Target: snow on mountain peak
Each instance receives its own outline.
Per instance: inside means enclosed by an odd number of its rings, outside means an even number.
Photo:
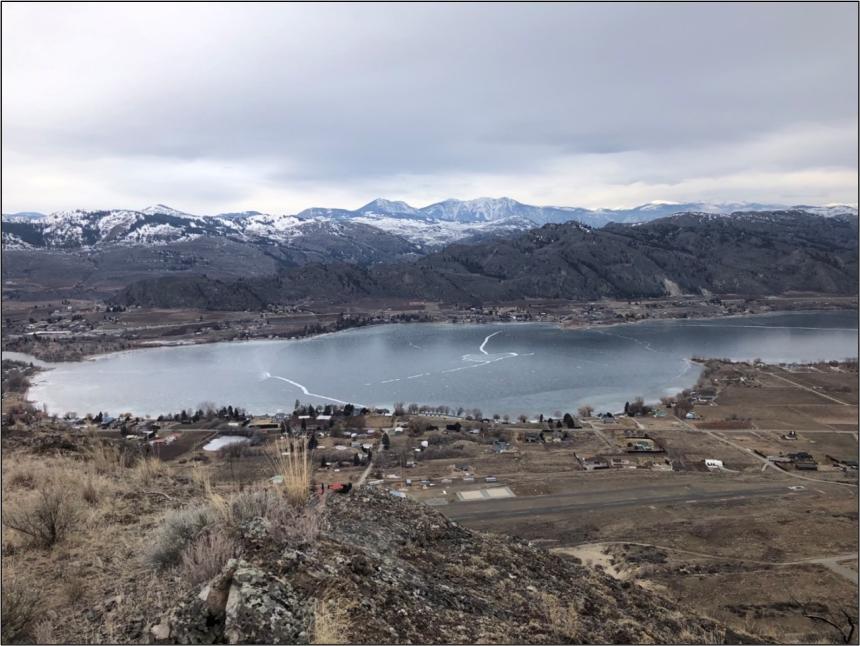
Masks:
[[[385,214],[415,214],[418,210],[402,201],[394,201],[383,198],[377,198],[357,210],[361,213],[369,213],[371,212]]]
[[[147,215],[158,215],[158,214],[175,216],[180,217],[199,217],[185,212],[183,212],[163,204],[157,204],[152,206],[149,206],[141,210],[140,212]]]

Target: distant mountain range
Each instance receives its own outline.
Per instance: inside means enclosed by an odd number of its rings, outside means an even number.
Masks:
[[[695,212],[721,214],[787,209],[778,205],[750,203],[683,203],[654,202],[630,209],[587,209],[575,207],[532,206],[507,198],[483,198],[464,201],[451,199],[420,208],[379,198],[356,210],[311,208],[294,215],[273,215],[252,211],[205,216],[191,215],[161,204],[138,210],[64,211],[48,215],[32,212],[3,214],[3,246],[7,249],[50,249],[59,250],[92,249],[113,245],[170,244],[195,240],[204,237],[217,237],[256,244],[303,247],[303,238],[317,238],[321,235],[352,240],[379,231],[385,248],[398,247],[396,254],[420,254],[456,241],[478,241],[500,235],[508,235],[551,223],[580,222],[596,228],[612,223],[646,222],[680,212]],[[788,207],[824,216],[857,215],[857,208],[843,205]],[[363,262],[379,262],[377,249],[358,259]],[[385,235],[400,238],[399,245]]]
[[[298,301],[346,303],[364,298],[404,298],[466,304],[483,304],[534,298],[589,300],[604,298],[642,298],[681,294],[722,294],[771,295],[793,292],[857,294],[857,217],[852,215],[828,217],[795,210],[730,214],[685,213],[638,224],[610,224],[598,230],[575,222],[545,225],[520,234],[469,245],[455,244],[410,263],[390,263],[367,266],[339,263],[309,264],[267,276],[230,282],[192,275],[176,275],[135,282],[115,297],[119,303],[152,307],[196,307],[216,309],[256,309],[271,303],[293,303]]]
[[[375,292],[353,274],[375,265],[406,267],[402,275],[411,275],[410,264],[431,256],[472,245],[510,243],[543,226],[571,223],[574,230],[602,233],[618,227],[654,221],[680,209],[735,227],[769,213],[804,213],[826,228],[826,223],[857,220],[857,209],[847,206],[801,207],[789,210],[765,210],[765,204],[743,205],[747,210],[725,213],[739,204],[650,204],[627,210],[596,210],[525,205],[508,198],[463,201],[449,200],[418,209],[402,202],[379,199],[353,211],[338,209],[310,209],[295,215],[271,215],[254,211],[203,216],[185,213],[161,204],[139,210],[69,211],[51,214],[23,213],[2,216],[4,298],[107,296],[133,283],[155,277],[195,275],[211,280],[261,279],[308,266],[310,290],[306,297],[320,286],[314,277],[335,270],[359,291]],[[462,261],[474,266],[473,254],[483,254],[486,246],[460,253],[469,257]],[[436,287],[434,293],[450,297],[455,291]],[[542,269],[533,268],[539,275],[532,280],[544,280]],[[499,246],[492,253],[495,258],[504,247]],[[472,275],[455,279],[472,280]],[[612,256],[612,249],[600,252]]]

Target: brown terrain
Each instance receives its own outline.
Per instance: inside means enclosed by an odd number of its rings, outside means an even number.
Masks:
[[[584,411],[559,427],[558,421],[473,420],[418,412],[324,417],[230,418],[212,409],[185,421],[117,419],[102,428],[87,419],[72,423],[29,409],[23,394],[30,368],[4,362],[3,509],[23,509],[60,487],[75,500],[75,521],[50,549],[7,523],[3,532],[3,586],[39,613],[21,618],[24,639],[110,641],[257,639],[229,613],[215,633],[201,633],[194,591],[213,577],[227,577],[233,586],[279,574],[264,567],[273,557],[248,526],[218,534],[201,548],[226,555],[215,567],[204,567],[181,545],[172,565],[154,567],[149,555],[178,512],[201,505],[257,505],[241,496],[279,486],[277,452],[298,439],[278,440],[284,428],[299,436],[303,425],[318,444],[309,460],[314,488],[329,484],[331,523],[367,515],[363,540],[330,529],[314,552],[280,537],[309,565],[286,578],[302,612],[291,620],[292,640],[325,639],[331,641],[495,641],[505,634],[531,641],[736,641],[742,638],[799,643],[841,643],[858,619],[857,363],[787,366],[709,361],[695,390],[637,417],[593,418]],[[595,577],[593,586],[617,597],[615,619],[590,624],[582,591],[565,594],[548,574],[569,568],[571,577]],[[369,555],[361,550],[378,540],[378,531],[402,534],[395,495],[426,504],[408,507],[415,523],[430,532]],[[630,619],[626,603],[675,608],[678,631],[673,636]],[[375,595],[355,559],[360,555],[391,575],[388,599],[353,605]],[[533,586],[544,610],[518,625],[516,606],[498,599]],[[247,434],[249,443],[234,450],[206,451],[202,447],[219,434]],[[306,512],[267,508],[259,513],[271,523],[289,516],[288,527],[304,527]],[[426,579],[441,573],[432,559],[451,559],[453,548],[470,561],[453,563],[449,582]],[[443,597],[460,586],[465,597],[451,616]],[[424,611],[412,603],[409,584],[429,591]],[[379,607],[401,609],[414,623],[379,616]],[[495,622],[476,621],[488,604],[499,607]],[[533,583],[502,586],[508,573]],[[345,482],[354,489],[343,497],[333,491]],[[145,457],[119,460],[117,449]],[[433,613],[434,621],[415,623],[421,612]],[[711,624],[693,623],[691,616],[707,617]],[[437,620],[446,632],[428,632]],[[719,460],[721,465],[708,469],[704,460]],[[527,597],[509,600],[535,607]],[[324,597],[310,593],[313,581]],[[142,609],[138,599],[154,599]]]

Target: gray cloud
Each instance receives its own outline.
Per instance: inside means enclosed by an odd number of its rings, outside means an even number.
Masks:
[[[848,4],[290,5],[283,4],[71,5],[12,4],[3,6],[4,210],[120,206],[169,201],[198,212],[240,207],[292,212],[313,204],[355,206],[378,194],[417,201],[502,193],[537,202],[613,206],[639,200],[678,199],[684,191],[700,190],[710,199],[857,201],[857,6]],[[744,179],[760,181],[754,196]]]

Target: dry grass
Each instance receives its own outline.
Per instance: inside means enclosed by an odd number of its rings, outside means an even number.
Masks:
[[[350,628],[349,611],[353,604],[345,600],[338,600],[330,596],[317,600],[314,607],[313,638],[311,644],[345,644],[350,643]]]
[[[12,502],[5,503],[2,515],[2,524],[24,535],[40,546],[48,548],[63,540],[81,521],[80,505],[72,490],[60,479],[44,481],[34,493]]]
[[[181,571],[183,578],[195,585],[211,580],[223,569],[229,559],[235,556],[238,546],[237,540],[222,530],[211,530],[202,533],[186,547],[182,555],[181,566]]]
[[[90,505],[94,505],[98,503],[101,494],[101,490],[96,481],[95,477],[91,474],[87,474],[80,482],[80,490],[82,499]]]
[[[286,544],[301,544],[305,545],[313,543],[319,535],[322,523],[322,506],[307,505],[302,510],[297,510],[283,506],[279,507],[276,514],[269,518],[271,524],[269,531],[275,541]]]
[[[29,471],[19,470],[15,470],[9,477],[7,481],[8,486],[15,488],[19,488],[32,489],[35,485],[33,473]]]
[[[98,474],[110,475],[115,473],[120,470],[126,469],[132,466],[135,461],[135,457],[121,445],[107,442],[97,442],[88,449],[86,457]]]
[[[539,593],[539,605],[549,625],[557,632],[568,637],[575,638],[580,628],[578,611],[573,607],[565,604],[560,601],[558,597],[545,593]]]
[[[322,507],[305,502],[301,507],[295,507],[281,487],[251,489],[226,499],[215,499],[224,522],[240,534],[248,522],[256,518],[262,519],[266,522],[269,535],[278,543],[297,543],[306,544],[314,541],[319,534],[321,526]]]
[[[279,486],[284,489],[287,499],[297,508],[304,506],[309,497],[312,469],[311,458],[305,442],[294,443],[294,447],[298,444],[298,450],[290,451],[284,441],[276,441],[271,456],[275,474],[282,477],[283,481]]]
[[[157,458],[148,457],[138,461],[133,468],[133,479],[143,486],[148,486],[152,484],[168,470],[164,462]]]

